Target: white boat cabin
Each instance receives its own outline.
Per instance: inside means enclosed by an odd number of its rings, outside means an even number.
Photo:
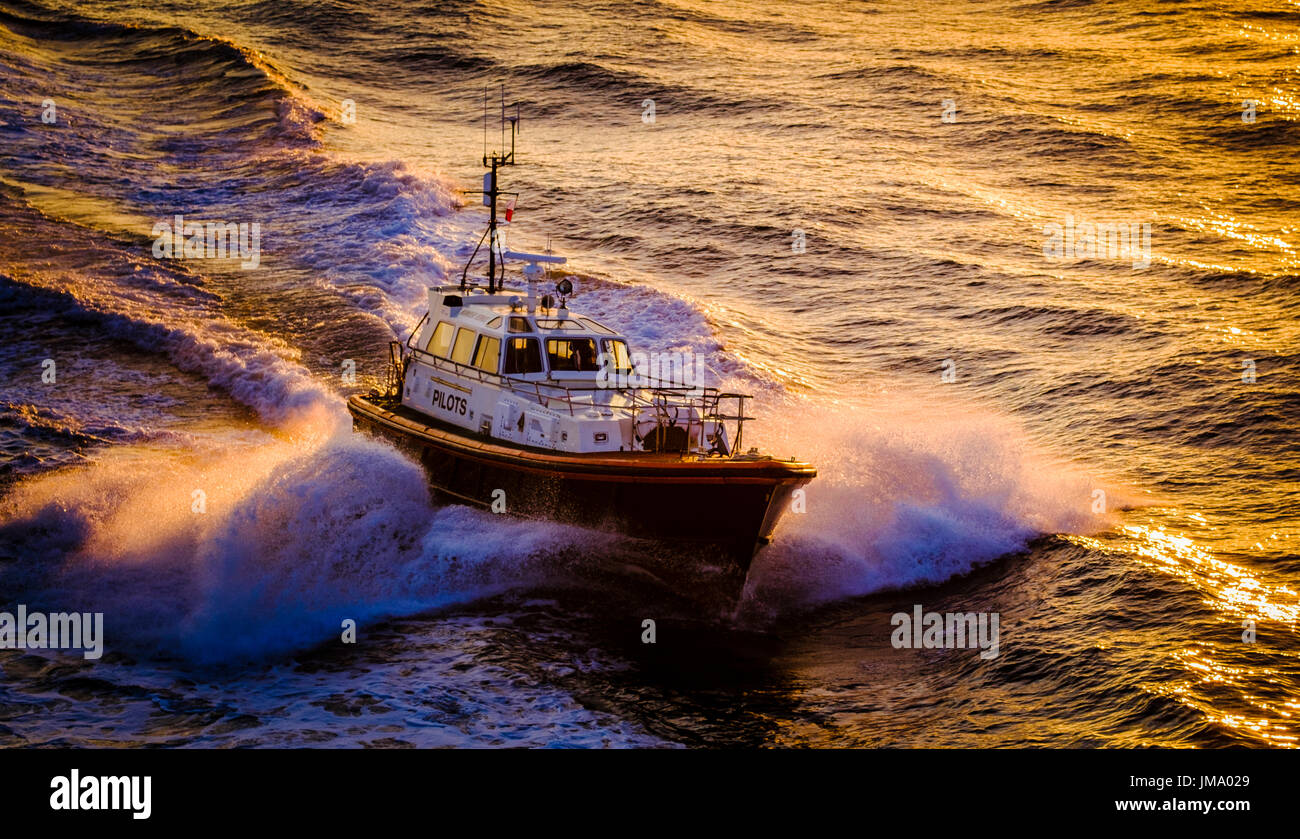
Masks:
[[[567,309],[565,301],[507,288],[495,294],[453,287],[430,288],[429,315],[410,342],[402,390],[402,405],[447,423],[512,444],[575,453],[634,451],[670,451],[701,454],[728,454],[726,428],[717,410],[718,392],[708,389],[627,387],[627,377],[634,374],[626,338],[601,323]]]

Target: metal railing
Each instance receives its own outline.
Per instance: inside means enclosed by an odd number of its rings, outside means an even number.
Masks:
[[[382,396],[400,402],[409,364],[416,360],[428,366],[463,378],[476,380],[530,398],[543,407],[553,410],[553,402],[566,407],[571,416],[578,416],[578,410],[596,409],[627,410],[634,420],[646,409],[654,411],[657,426],[675,426],[683,410],[687,410],[687,428],[698,420],[698,437],[690,439],[697,447],[688,454],[716,453],[731,458],[742,452],[744,423],[754,418],[745,414],[745,400],[752,399],[750,395],[726,392],[710,387],[688,387],[657,382],[624,386],[578,383],[569,384],[552,379],[544,381],[523,379],[484,370],[473,365],[448,359],[399,341],[392,341]],[[730,442],[725,453],[708,444],[706,426],[711,424],[726,430]],[[598,402],[594,397],[598,393],[615,393],[624,397],[626,404],[616,405]],[[724,413],[722,408],[734,399],[735,413]],[[727,423],[734,424],[735,434],[731,435]]]

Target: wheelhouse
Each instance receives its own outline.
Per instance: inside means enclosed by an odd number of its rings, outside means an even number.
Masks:
[[[490,374],[529,381],[594,379],[603,369],[610,373],[632,371],[631,358],[626,339],[613,330],[587,316],[570,315],[565,309],[540,309],[530,313],[508,303],[466,303],[460,295],[444,295],[419,332],[413,347],[433,357]]]
[[[572,292],[572,284],[560,282],[560,298],[505,289],[496,294],[454,287],[430,288],[430,311],[402,348],[396,341],[387,391],[399,397],[402,405],[420,414],[479,433],[485,438],[536,448],[583,453],[634,451],[730,457],[740,444],[747,397],[688,382],[679,385],[640,377],[624,336],[593,318],[567,310],[565,296]]]

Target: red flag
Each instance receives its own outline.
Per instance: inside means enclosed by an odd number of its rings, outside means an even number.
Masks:
[[[515,206],[516,199],[512,198],[507,205],[505,212],[505,218],[507,222],[511,222]]]

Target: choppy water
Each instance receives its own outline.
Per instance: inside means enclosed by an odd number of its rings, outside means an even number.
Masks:
[[[1296,745],[1300,699],[1297,618],[1300,385],[1300,213],[1300,3],[848,3],[531,3],[79,2],[0,0],[0,608],[104,611],[109,652],[95,664],[70,655],[0,651],[0,744],[341,745]],[[432,505],[416,465],[349,432],[343,400],[381,375],[386,340],[407,335],[422,313],[425,286],[454,274],[476,240],[483,213],[455,192],[477,184],[483,85],[503,85],[523,104],[515,248],[553,247],[573,259],[583,308],[620,326],[645,350],[702,352],[716,381],[759,394],[758,443],[818,464],[806,514],[789,516],[735,598],[722,568],[676,567],[610,535]],[[1001,615],[1001,654],[991,663],[966,650],[893,650],[889,615],[917,605]],[[261,224],[261,265],[154,258],[152,226],[179,213],[195,220]],[[1075,220],[1151,225],[1149,268],[1122,257],[1048,261],[1043,225]],[[339,644],[341,618],[360,621],[359,644]],[[658,644],[639,643],[645,618],[659,621]],[[343,360],[357,362],[357,384],[341,382]]]

